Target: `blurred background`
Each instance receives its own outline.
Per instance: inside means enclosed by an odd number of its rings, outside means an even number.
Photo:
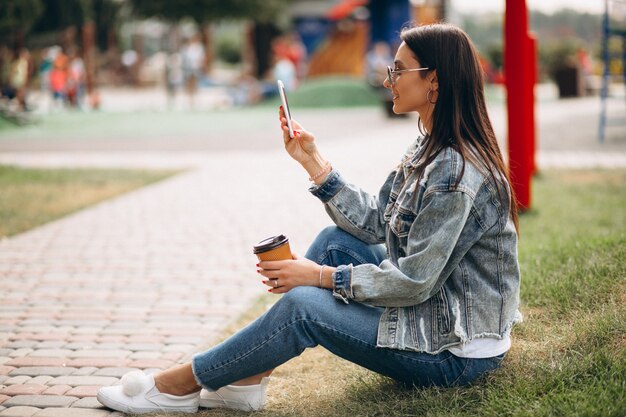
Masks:
[[[194,0],[3,0],[0,4],[0,61],[1,113],[6,120],[25,124],[32,115],[63,111],[125,110],[129,107],[168,110],[211,109],[255,105],[276,97],[275,80],[280,77],[293,93],[292,101],[299,106],[384,105],[391,117],[388,97],[381,87],[385,66],[393,61],[399,29],[411,22],[422,24],[444,20],[457,24],[466,30],[475,42],[481,55],[487,82],[496,88],[503,83],[503,29],[505,0],[474,1],[468,0],[240,0],[234,1]],[[609,88],[622,88],[624,80],[624,17],[626,6],[623,1],[528,0],[530,28],[537,38],[537,80],[546,94],[562,98],[601,94],[603,70],[607,67]]]

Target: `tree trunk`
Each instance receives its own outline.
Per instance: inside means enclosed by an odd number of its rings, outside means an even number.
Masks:
[[[254,49],[254,22],[246,22],[243,33],[244,37],[243,42],[242,61],[243,67],[243,71],[244,75],[249,76],[254,76],[256,73],[256,67]]]
[[[137,59],[131,69],[132,82],[135,86],[139,85],[140,81],[139,76],[140,69],[143,64],[144,56],[144,40],[143,31],[140,27],[140,30],[134,34],[132,42],[133,48],[137,55],[136,54]]]
[[[24,29],[20,27],[16,27],[13,33],[13,47],[15,51],[19,51],[23,48],[25,47],[25,36]]]
[[[117,45],[117,40],[115,31],[113,28],[109,28],[107,32],[107,48],[105,53],[106,59],[106,68],[108,68],[108,73],[109,77],[104,81],[107,82],[120,83],[121,79],[122,67],[120,53],[119,49]]]
[[[88,21],[83,25],[82,30],[83,58],[85,69],[85,79],[87,94],[89,95],[93,92],[95,84],[96,68],[96,60],[95,37],[96,27],[94,21]]]
[[[271,49],[272,42],[280,33],[274,24],[270,23],[263,23],[255,22],[253,31],[254,35],[254,52],[256,60],[256,65],[255,74],[257,78],[261,79],[265,77],[268,71],[272,68],[273,64],[272,47]]]
[[[67,53],[76,49],[77,41],[76,37],[77,35],[77,31],[76,26],[70,26],[62,31],[61,35],[61,39],[60,43],[63,48],[64,52]]]
[[[205,51],[205,56],[204,67],[203,69],[205,74],[210,74],[212,70],[215,54],[215,49],[213,43],[213,28],[211,23],[205,23],[201,25],[201,35],[202,43],[204,47]]]

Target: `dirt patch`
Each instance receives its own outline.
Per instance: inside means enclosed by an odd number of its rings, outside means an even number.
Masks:
[[[565,184],[586,185],[601,184],[617,186],[626,186],[626,170],[620,170],[580,170],[554,171],[553,172],[558,178],[561,181]]]

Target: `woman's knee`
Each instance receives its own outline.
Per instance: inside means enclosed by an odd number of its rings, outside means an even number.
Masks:
[[[311,313],[318,311],[322,308],[320,305],[328,297],[324,297],[326,291],[316,287],[306,286],[299,286],[282,295],[276,306],[284,310],[284,314],[288,314],[302,318],[303,317],[309,317]]]
[[[330,225],[323,228],[318,235],[317,239],[321,239],[327,242],[333,241],[336,236],[339,235],[347,233],[335,225]]]
[[[315,300],[319,295],[319,291],[321,291],[319,288],[310,286],[298,286],[293,288],[282,296],[280,302],[288,304],[293,307],[297,308],[308,304]]]
[[[310,246],[305,256],[306,258],[315,262],[320,263],[327,255],[328,245],[335,240],[339,233],[345,233],[336,226],[332,225],[326,227],[320,231]]]

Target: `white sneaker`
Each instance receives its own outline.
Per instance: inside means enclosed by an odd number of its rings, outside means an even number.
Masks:
[[[264,377],[260,384],[255,385],[241,386],[228,385],[218,389],[217,391],[211,391],[203,389],[200,394],[199,406],[205,408],[226,408],[247,411],[256,411],[264,408],[266,397],[266,390],[270,377]]]
[[[107,407],[124,413],[133,414],[142,414],[154,412],[181,412],[196,413],[198,409],[199,397],[198,393],[182,396],[160,393],[156,387],[153,375],[147,375],[142,372],[134,371],[123,376],[120,385],[104,387],[99,390],[97,396],[98,401]]]

